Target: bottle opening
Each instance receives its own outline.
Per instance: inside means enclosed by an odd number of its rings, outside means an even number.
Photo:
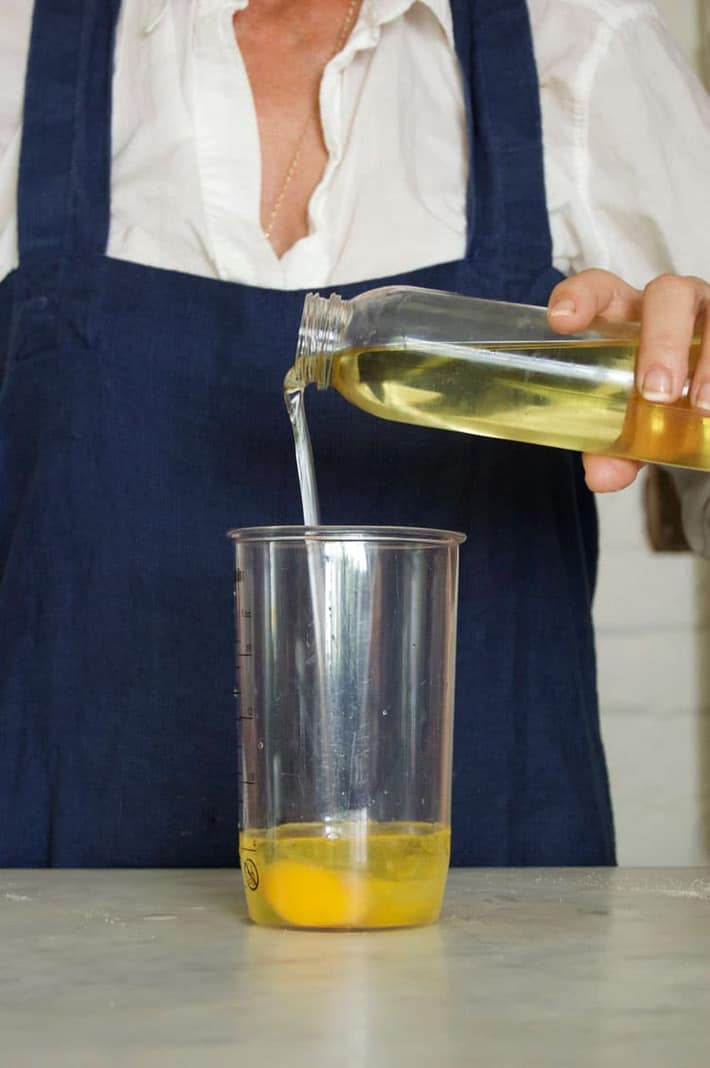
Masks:
[[[344,348],[344,335],[353,313],[348,302],[335,293],[326,298],[314,293],[306,295],[297,341],[296,362],[302,379],[308,382],[314,382],[319,389],[325,389],[330,385],[332,362],[331,356]]]

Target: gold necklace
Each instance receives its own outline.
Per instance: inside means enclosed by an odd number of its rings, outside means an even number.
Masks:
[[[263,231],[266,238],[270,242],[276,220],[290,185],[298,166],[306,134],[316,113],[311,111],[308,115],[298,138],[283,182],[269,215],[267,224]],[[352,23],[360,0],[350,0],[337,40],[333,49],[326,60],[326,66],[341,50],[344,45],[352,27]]]

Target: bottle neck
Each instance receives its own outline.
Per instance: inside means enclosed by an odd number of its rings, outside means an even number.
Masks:
[[[333,361],[332,357],[346,348],[346,331],[352,317],[352,305],[335,293],[327,298],[311,293],[306,296],[299,330],[295,365],[300,378],[307,384],[315,383],[320,390],[330,387]]]

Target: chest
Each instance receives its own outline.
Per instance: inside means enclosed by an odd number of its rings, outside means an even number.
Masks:
[[[111,254],[119,258],[278,289],[310,288],[376,277],[461,257],[465,251],[468,144],[461,73],[453,43],[433,13],[421,3],[377,31],[368,23],[364,9],[343,54],[321,73],[293,73],[300,45],[294,38],[281,38],[278,64],[266,60],[271,34],[246,26],[244,36],[235,34],[232,6],[213,2],[170,4],[162,21],[147,30],[138,0],[123,0],[114,79]],[[317,104],[319,121],[308,127],[292,183],[300,197],[301,237],[280,257],[263,235],[264,204],[270,212],[294,154],[299,127]],[[327,54],[326,41],[321,37],[321,58]]]
[[[328,158],[320,111],[320,92],[324,70],[331,59],[341,51],[353,28],[361,0],[319,0],[303,4],[284,0],[273,5],[251,5],[233,16],[233,29],[249,81],[259,135],[261,180],[260,199],[260,220],[263,231],[278,256],[282,254],[308,232],[308,204],[324,172]]]

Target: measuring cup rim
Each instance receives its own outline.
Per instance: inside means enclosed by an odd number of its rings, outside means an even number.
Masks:
[[[257,542],[266,541],[295,542],[308,540],[327,541],[406,542],[431,545],[460,544],[466,540],[466,534],[447,530],[410,527],[359,525],[322,525],[320,526],[272,526],[237,528],[227,531],[227,537],[234,542]]]

